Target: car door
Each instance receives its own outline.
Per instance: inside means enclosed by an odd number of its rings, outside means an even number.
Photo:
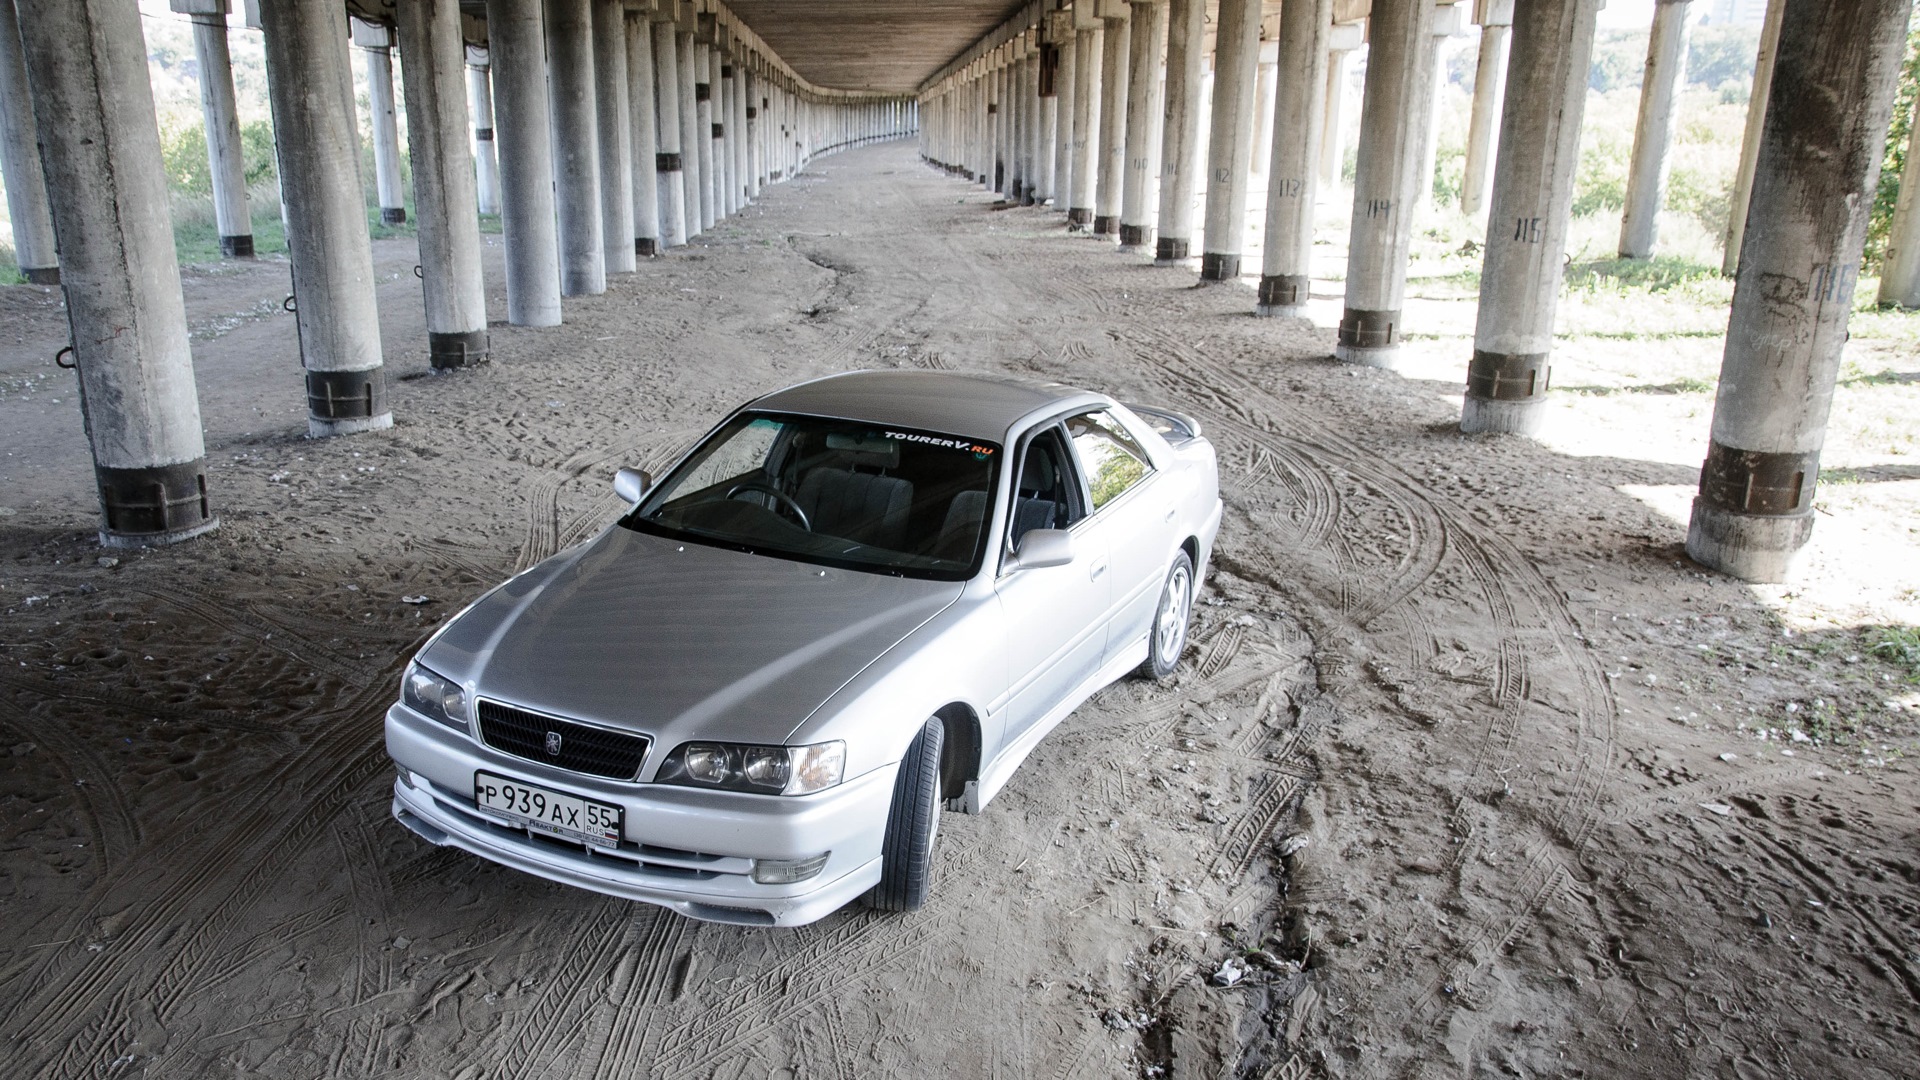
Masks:
[[[1146,634],[1156,610],[1174,540],[1170,533],[1177,506],[1171,487],[1173,479],[1156,470],[1148,453],[1116,417],[1102,409],[1070,417],[1064,423],[1078,466],[1087,482],[1089,525],[1103,536],[1109,555],[1109,605],[1104,656],[1115,657]]]
[[[1083,486],[1061,425],[1052,422],[1035,432],[1020,449],[1007,529],[1001,544],[1002,571],[995,585],[1007,627],[1009,692],[1005,741],[1010,744],[1033,727],[1060,700],[1099,669],[1105,647],[1105,622],[1110,600],[1107,541],[1104,530],[1086,517]],[[1072,536],[1074,559],[1066,565],[1015,570],[1012,558],[1022,534],[1034,528],[1062,528]]]

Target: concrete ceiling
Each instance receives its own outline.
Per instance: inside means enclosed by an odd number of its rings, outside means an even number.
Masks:
[[[1018,0],[728,0],[727,6],[801,76],[818,87],[910,94],[928,77],[1024,5]]]

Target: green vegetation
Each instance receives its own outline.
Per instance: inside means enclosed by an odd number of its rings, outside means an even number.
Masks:
[[[1870,653],[1887,661],[1904,670],[1906,681],[1920,684],[1920,627],[1902,626],[1890,626],[1868,633],[1868,649]]]
[[[1862,263],[1863,267],[1877,267],[1884,257],[1915,116],[1916,99],[1920,97],[1920,12],[1916,12],[1909,33],[1906,58],[1897,90],[1894,110],[1873,209],[1870,219]]]

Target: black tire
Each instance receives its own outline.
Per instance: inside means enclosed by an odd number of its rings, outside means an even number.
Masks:
[[[881,879],[870,894],[870,904],[880,910],[908,912],[922,908],[929,894],[932,871],[932,855],[938,827],[944,724],[936,717],[928,720],[908,748],[898,771],[883,842]]]
[[[1158,681],[1167,679],[1177,670],[1186,645],[1194,590],[1192,560],[1183,549],[1176,554],[1163,587],[1148,637],[1149,655],[1137,671],[1140,676]]]

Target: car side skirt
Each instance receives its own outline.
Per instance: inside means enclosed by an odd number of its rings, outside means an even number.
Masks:
[[[1009,746],[984,771],[976,790],[977,807],[983,809],[1000,791],[1041,740],[1097,691],[1116,681],[1143,663],[1147,656],[1147,639],[1143,636],[1116,653]]]

